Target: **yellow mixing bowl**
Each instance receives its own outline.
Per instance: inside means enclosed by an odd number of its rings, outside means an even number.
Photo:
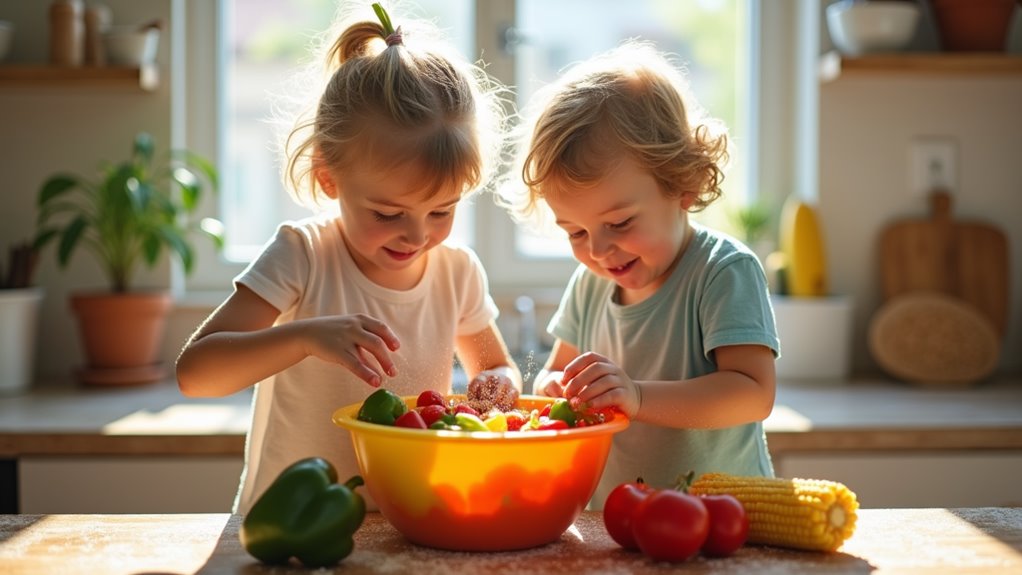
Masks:
[[[556,431],[464,432],[409,429],[357,421],[358,403],[338,409],[333,415],[334,424],[349,430],[365,484],[384,517],[413,543],[436,548],[464,551],[501,551],[530,548],[556,541],[579,515],[594,492],[605,465],[613,435],[627,428],[629,420],[619,413],[608,423]],[[526,410],[539,409],[554,398],[522,395],[518,406]],[[416,396],[403,397],[410,408],[415,408]]]

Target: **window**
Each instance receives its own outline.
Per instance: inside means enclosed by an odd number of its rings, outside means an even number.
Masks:
[[[693,91],[710,114],[725,121],[736,145],[736,160],[727,175],[725,201],[696,217],[722,226],[728,203],[745,201],[749,167],[755,165],[752,104],[756,86],[752,79],[755,3],[748,0],[650,0],[630,2],[611,0],[416,0],[420,14],[435,18],[465,53],[488,62],[506,60],[511,66],[495,65],[489,68],[503,83],[513,86],[523,102],[540,83],[550,80],[565,65],[610,48],[626,38],[641,37],[655,42],[660,49],[674,53],[686,64]],[[226,224],[229,245],[218,261],[215,253],[200,254],[198,270],[188,288],[222,290],[271,236],[278,222],[308,214],[292,202],[280,184],[280,159],[270,118],[275,94],[283,93],[293,68],[306,60],[309,42],[330,23],[337,0],[220,0],[214,4],[192,0],[188,3],[189,65],[201,59],[203,40],[216,48],[221,60],[207,65],[206,78],[196,78],[194,70],[188,70],[189,86],[209,86],[187,96],[188,138],[194,148],[203,149],[196,141],[214,142],[222,174],[222,193],[214,209]],[[517,228],[507,215],[484,196],[461,208],[456,233],[474,246],[486,266],[495,291],[520,287],[561,288],[575,266],[564,238],[538,238]],[[210,34],[210,38],[194,39],[196,33]]]

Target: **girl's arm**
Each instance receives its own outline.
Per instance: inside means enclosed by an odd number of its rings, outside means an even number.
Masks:
[[[506,345],[496,325],[495,321],[491,320],[488,326],[475,334],[458,336],[455,341],[456,352],[459,360],[470,382],[478,378],[496,377],[505,381],[521,393],[522,387],[522,378],[519,370],[509,353]]]
[[[571,361],[563,370],[564,397],[577,397],[594,408],[616,406],[633,419],[668,427],[700,429],[723,428],[765,419],[773,408],[775,393],[774,354],[768,347],[757,345],[722,346],[713,350],[718,371],[695,378],[678,381],[634,381],[610,360],[596,353],[586,353]]]
[[[206,397],[227,395],[248,387],[311,356],[343,365],[372,385],[379,386],[383,373],[396,374],[388,352],[398,349],[398,340],[385,324],[364,315],[336,316],[298,320],[274,326],[279,311],[244,285],[239,285],[235,292],[202,324],[185,345],[177,361],[176,368],[179,387],[184,395]],[[366,354],[374,357],[380,367],[366,363]]]

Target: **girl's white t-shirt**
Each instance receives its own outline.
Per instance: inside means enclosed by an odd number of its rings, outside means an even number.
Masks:
[[[343,240],[338,220],[331,218],[312,218],[282,224],[259,256],[235,279],[281,311],[276,325],[303,318],[361,313],[385,322],[400,340],[400,348],[392,354],[399,375],[384,379],[383,386],[400,395],[416,395],[427,388],[449,394],[451,387],[455,337],[480,332],[497,316],[497,308],[489,294],[486,275],[476,255],[470,249],[442,244],[426,254],[427,266],[421,281],[412,289],[401,291],[384,288],[372,282],[358,269]],[[299,458],[322,456],[336,466],[341,482],[359,472],[349,432],[331,422],[335,409],[361,402],[375,390],[343,366],[310,357],[255,385],[252,407],[252,419],[246,442],[245,465],[233,511],[244,514],[282,470]],[[368,508],[377,507],[366,492]]]

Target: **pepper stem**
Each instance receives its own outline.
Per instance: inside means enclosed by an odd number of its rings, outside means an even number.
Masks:
[[[357,487],[364,485],[364,481],[362,477],[358,475],[355,475],[345,482],[345,486],[350,490],[353,490]]]

